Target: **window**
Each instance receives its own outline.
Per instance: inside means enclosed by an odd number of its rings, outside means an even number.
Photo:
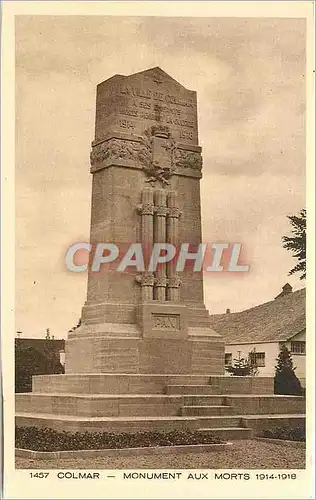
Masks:
[[[255,365],[258,367],[264,367],[265,365],[265,353],[263,352],[251,352],[249,355],[251,364]]]
[[[225,353],[225,365],[230,365],[231,367],[232,363],[232,353]]]
[[[304,341],[292,341],[291,344],[291,352],[292,354],[296,354],[305,355],[306,353],[306,342]]]

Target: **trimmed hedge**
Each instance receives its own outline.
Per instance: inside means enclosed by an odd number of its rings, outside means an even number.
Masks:
[[[202,444],[220,444],[225,442],[218,438],[213,436],[208,432],[170,431],[172,432],[139,432],[133,433],[89,432],[79,433],[81,432],[72,433],[64,431],[58,432],[49,428],[40,429],[35,427],[16,427],[15,434],[15,444],[16,448],[27,449],[35,451],[59,451],[109,449],[115,449],[160,446],[189,445]]]
[[[298,441],[305,442],[306,440],[306,431],[305,426],[301,427],[297,427],[293,428],[289,427],[277,427],[273,429],[267,429],[263,431],[262,436],[268,438],[273,439],[277,439],[294,441]]]

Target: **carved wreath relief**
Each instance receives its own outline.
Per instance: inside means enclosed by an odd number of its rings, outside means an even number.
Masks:
[[[103,142],[93,147],[90,156],[91,167],[95,165],[95,164],[104,162],[108,160],[137,160],[141,152],[139,147],[139,143],[137,142],[113,138]]]
[[[175,173],[178,168],[188,168],[199,171],[202,171],[202,158],[199,152],[185,150],[178,147],[175,142],[168,126],[159,125],[155,125],[145,131],[142,137],[136,140],[129,140],[114,138],[108,140],[94,146],[90,155],[91,166],[94,167],[108,161],[114,160],[133,161],[140,163],[147,178],[146,181],[153,186],[158,182],[164,187],[170,185],[170,178]]]
[[[200,171],[202,168],[202,158],[200,153],[196,152],[178,149],[176,149],[175,156],[175,161],[177,166],[179,167],[190,168],[195,169]]]

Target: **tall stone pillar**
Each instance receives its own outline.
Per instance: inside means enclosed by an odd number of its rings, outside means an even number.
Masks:
[[[155,206],[154,229],[154,243],[166,243],[166,227],[167,205],[167,195],[166,190],[159,189],[155,191]],[[154,298],[155,300],[164,301],[166,300],[166,288],[167,284],[166,271],[166,264],[158,264],[157,270],[155,272],[155,279]]]
[[[147,187],[142,192],[142,203],[139,208],[139,212],[141,216],[141,234],[142,248],[144,257],[145,267],[147,270],[149,263],[153,247],[154,231],[154,189]],[[141,300],[145,302],[153,300],[154,277],[153,273],[146,272],[137,278],[137,280],[141,285]]]
[[[204,305],[203,288],[203,274],[194,272],[188,266],[181,272],[175,273],[175,263],[159,264],[155,273],[148,271],[148,260],[154,243],[170,243],[176,246],[185,241],[195,247],[201,243],[200,181],[202,177],[202,157],[198,139],[197,106],[196,92],[186,88],[162,70],[157,67],[131,75],[115,75],[97,86],[96,101],[95,132],[90,159],[92,180],[91,225],[90,243],[94,249],[98,243],[114,243],[119,249],[118,260],[109,264],[101,264],[100,271],[95,273],[90,263],[88,270],[87,299],[82,309],[81,326],[69,334],[66,346],[66,374],[99,373],[184,374],[223,373],[224,345],[219,335],[210,328],[209,315]],[[133,265],[121,272],[117,271],[119,264],[130,244],[142,244],[146,270],[138,273]]]
[[[167,242],[175,246],[178,253],[178,247],[179,243],[178,239],[179,225],[179,219],[181,212],[177,205],[177,195],[175,191],[168,192],[167,201],[168,210],[167,215]],[[167,292],[166,297],[168,301],[175,302],[179,302],[180,298],[180,280],[176,273],[176,260],[174,259],[167,263]]]

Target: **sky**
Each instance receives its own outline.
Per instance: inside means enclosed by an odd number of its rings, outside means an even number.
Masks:
[[[126,75],[158,66],[187,88],[197,91],[198,105],[199,140],[203,150],[204,169],[201,184],[203,242],[242,242],[251,269],[249,273],[233,274],[210,273],[204,278],[205,303],[211,314],[223,313],[228,307],[233,313],[273,299],[287,281],[296,289],[305,286],[298,276],[287,276],[296,261],[282,246],[282,235],[290,234],[291,226],[286,216],[298,213],[305,205],[305,19],[121,17],[75,16],[18,16],[16,20],[16,328],[25,337],[44,337],[47,327],[57,337],[65,338],[69,329],[76,325],[86,298],[86,274],[67,272],[63,258],[68,247],[77,241],[89,241],[91,182],[89,157],[94,131],[96,85],[116,74]]]

